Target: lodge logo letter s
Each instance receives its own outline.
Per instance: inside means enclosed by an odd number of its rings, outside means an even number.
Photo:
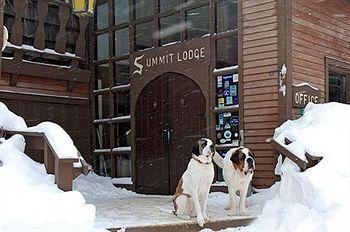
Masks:
[[[139,68],[137,69],[139,70],[135,70],[133,73],[133,75],[136,74],[142,75],[143,65],[137,62],[140,60],[144,57],[145,54],[142,55],[135,58],[134,63],[135,67]]]

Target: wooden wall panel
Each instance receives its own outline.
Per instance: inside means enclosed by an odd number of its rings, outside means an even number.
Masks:
[[[292,64],[293,68],[292,70],[293,84],[298,84],[306,81],[321,90],[322,103],[324,99],[326,88],[325,57],[328,57],[345,62],[350,63],[350,18],[349,14],[350,10],[350,5],[347,1],[341,0],[323,1],[311,0],[307,1],[301,0],[292,0]],[[299,111],[293,108],[293,118],[299,118]]]
[[[73,104],[64,104],[55,102],[55,98],[51,98],[50,102],[41,102],[33,96],[27,98],[27,100],[21,99],[18,98],[18,94],[13,94],[13,99],[11,99],[4,97],[0,93],[0,101],[6,104],[9,109],[18,115],[22,116],[25,120],[28,126],[33,126],[44,121],[51,121],[56,123],[66,130],[73,140],[78,149],[86,160],[87,162],[91,162],[91,141],[90,134],[91,136],[90,126],[91,122],[90,113],[90,108],[85,105]],[[35,160],[39,161],[41,160],[40,155],[33,151],[29,151],[29,154],[33,154]]]
[[[241,39],[242,47],[242,62],[240,65],[242,76],[241,78],[243,91],[243,111],[244,119],[243,126],[245,133],[245,145],[253,150],[257,156],[256,163],[257,170],[253,180],[253,185],[258,188],[265,188],[270,186],[275,182],[274,167],[276,162],[273,151],[270,145],[265,140],[272,137],[274,133],[274,129],[278,126],[278,74],[271,74],[278,69],[278,53],[277,12],[278,4],[277,0],[262,0],[260,1],[242,0],[242,35]]]

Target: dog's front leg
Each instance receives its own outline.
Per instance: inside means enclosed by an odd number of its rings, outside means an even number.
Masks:
[[[211,189],[208,189],[205,194],[205,196],[203,196],[202,207],[201,205],[202,210],[202,214],[204,218],[205,222],[206,221],[210,219],[207,215],[206,213],[207,211],[207,206],[208,198],[210,190]]]
[[[229,193],[229,207],[228,211],[229,209],[228,215],[231,216],[235,215],[236,213],[235,196],[235,192],[236,192],[235,188],[231,188],[229,185],[229,191],[228,189]]]
[[[247,193],[248,188],[244,186],[244,187],[240,189],[240,199],[239,206],[240,214],[245,216],[246,215],[247,215],[246,207],[245,205]]]
[[[197,217],[197,222],[200,227],[203,227],[205,222],[203,217],[201,208],[199,200],[198,193],[196,191],[192,191],[191,198],[192,198],[196,213]]]

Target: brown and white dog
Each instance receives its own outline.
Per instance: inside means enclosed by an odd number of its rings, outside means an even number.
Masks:
[[[206,213],[207,203],[210,188],[214,178],[214,169],[212,161],[212,158],[215,152],[214,145],[210,139],[202,138],[193,145],[192,152],[192,158],[190,161],[186,170],[179,181],[175,192],[173,196],[174,210],[174,214],[178,216],[179,218],[187,220],[191,217],[197,217],[197,222],[199,226],[203,227],[208,218]]]
[[[239,214],[243,215],[247,215],[245,203],[246,201],[246,197],[250,181],[251,181],[254,173],[255,167],[255,155],[248,148],[243,147],[233,148],[229,150],[223,159],[217,152],[214,156],[214,160],[217,165],[223,169],[223,173],[224,179],[228,187],[229,197],[228,203],[225,209],[229,211],[228,215],[233,215],[237,214],[236,206],[235,201],[235,195],[238,189],[240,191]]]

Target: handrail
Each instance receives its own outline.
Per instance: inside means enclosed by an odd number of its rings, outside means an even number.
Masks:
[[[20,134],[27,138],[26,141],[26,148],[44,151],[44,162],[46,169],[49,174],[55,174],[55,182],[59,188],[65,191],[72,191],[72,182],[74,178],[74,170],[73,163],[78,162],[82,164],[81,172],[85,175],[88,174],[88,164],[82,156],[78,150],[77,152],[78,158],[63,158],[58,156],[49,140],[43,132],[37,132],[15,131],[3,131],[8,135]]]
[[[323,157],[319,157],[313,156],[306,152],[305,151],[305,156],[307,161],[305,161],[301,159],[296,155],[290,151],[289,150],[274,139],[272,139],[271,142],[272,147],[285,157],[289,158],[291,161],[298,165],[298,166],[302,172],[316,165],[321,161]],[[285,138],[285,146],[293,142],[288,139],[289,138]]]

